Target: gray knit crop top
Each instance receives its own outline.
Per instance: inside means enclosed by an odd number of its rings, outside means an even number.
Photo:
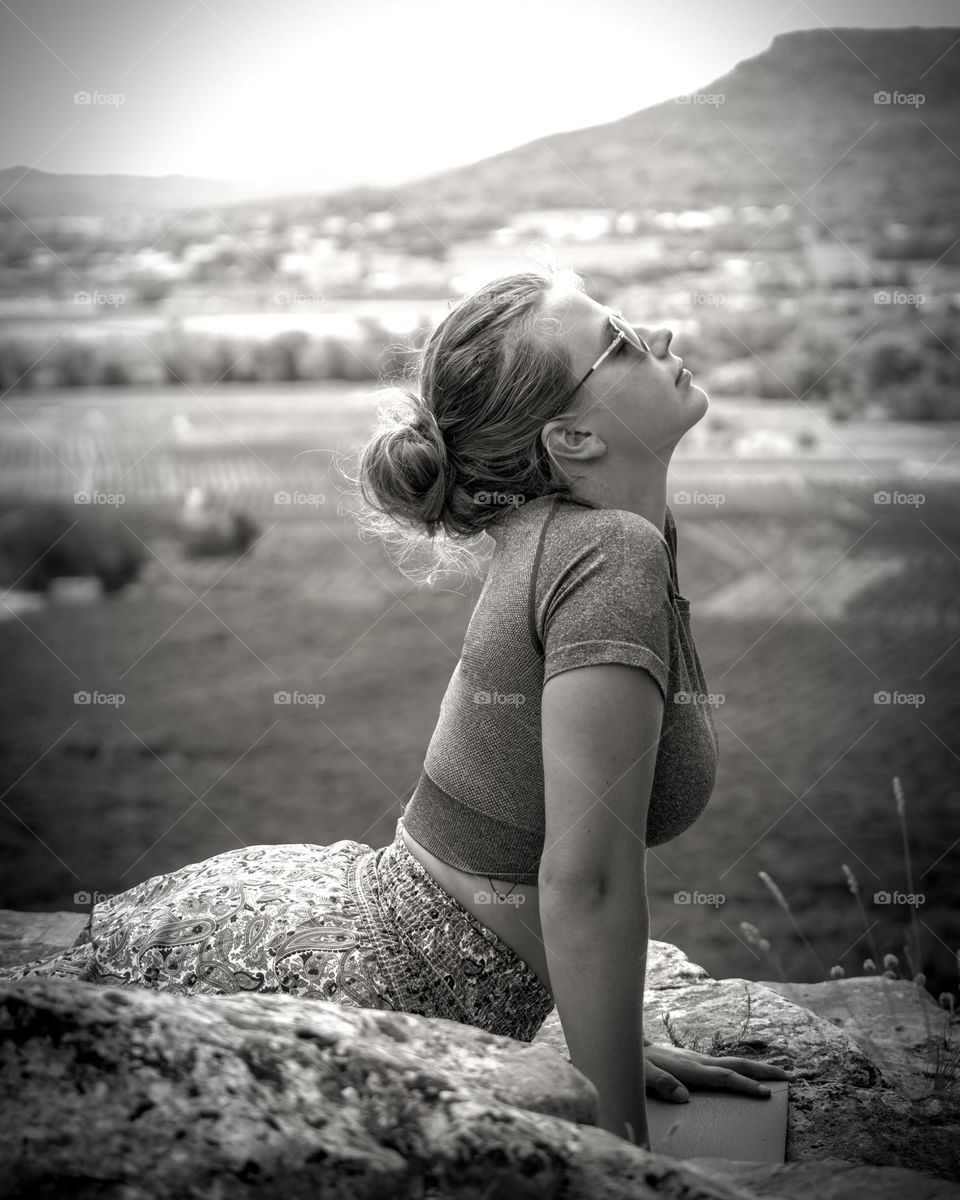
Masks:
[[[468,873],[536,886],[545,833],[544,786],[541,729],[541,699],[544,682],[559,672],[590,664],[623,663],[647,670],[663,691],[665,707],[648,813],[647,846],[662,844],[686,830],[703,811],[713,792],[718,758],[718,736],[711,703],[690,627],[689,601],[680,594],[676,564],[676,524],[668,504],[665,536],[647,519],[629,511],[593,507],[552,496],[539,497],[508,511],[490,531],[496,542],[489,570],[466,631],[462,653],[445,692],[418,783],[401,819],[413,838],[437,858]]]

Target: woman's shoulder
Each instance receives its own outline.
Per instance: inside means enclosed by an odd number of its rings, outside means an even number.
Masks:
[[[587,542],[600,543],[612,550],[617,542],[633,551],[650,549],[656,554],[661,546],[669,552],[673,519],[668,506],[665,533],[646,517],[629,510],[594,507],[576,503],[562,502],[557,507],[553,523],[564,534],[560,541],[569,547],[573,544]]]

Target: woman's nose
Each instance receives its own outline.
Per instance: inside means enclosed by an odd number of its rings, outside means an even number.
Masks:
[[[673,337],[673,331],[665,327],[658,329],[653,329],[649,327],[637,326],[642,336],[646,337],[647,341],[655,351],[658,357],[666,356]]]

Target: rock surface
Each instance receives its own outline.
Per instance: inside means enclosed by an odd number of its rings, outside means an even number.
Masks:
[[[773,989],[794,1004],[811,1009],[850,1035],[891,1080],[909,1097],[918,1097],[930,1091],[930,1074],[923,1069],[925,1052],[929,1056],[938,1032],[943,1030],[947,1013],[936,1005],[930,993],[908,980],[877,977],[851,977],[823,983],[798,983],[764,982],[763,986]],[[954,1021],[954,1038],[960,1033]]]
[[[27,963],[72,946],[89,920],[89,914],[81,912],[24,912],[13,910],[0,910],[0,967]]]
[[[884,980],[839,980],[820,985],[774,985],[737,979],[715,980],[671,944],[650,943],[657,953],[648,970],[644,1001],[644,1033],[654,1043],[672,1044],[664,1024],[663,1015],[688,1047],[696,1035],[706,1044],[715,1032],[725,1044],[724,1054],[755,1056],[797,1072],[790,1086],[786,1162],[821,1160],[833,1157],[853,1162],[914,1168],[951,1180],[960,1180],[960,1096],[931,1093],[922,1100],[904,1092],[901,1082],[904,1076],[890,1052],[873,1059],[853,1037],[828,1018],[781,995],[776,986],[793,995],[805,994],[828,1014],[842,1013],[853,1031],[863,1032],[868,1023],[873,1029],[872,1043],[894,1044],[899,1016],[906,1029],[919,1010],[915,993],[892,1010],[877,994]],[[535,1038],[565,1053],[563,1034],[555,1009]],[[735,1048],[749,1007],[750,1018],[743,1047]],[[857,1022],[855,1005],[865,996],[870,998]],[[835,984],[858,984],[837,992]],[[893,991],[886,999],[898,1005]]]
[[[936,1200],[959,1197],[956,1110],[911,1102],[844,1030],[761,983],[711,979],[673,946],[653,942],[645,1002],[645,1032],[653,1042],[669,1042],[659,1013],[669,1012],[675,1032],[709,1039],[714,1030],[735,1044],[751,997],[747,1043],[760,1058],[792,1066],[800,1076],[791,1089],[787,1163],[775,1165],[653,1155],[595,1128],[596,1090],[569,1062],[555,1013],[531,1045],[448,1021],[307,1002],[280,995],[177,997],[138,988],[120,989],[39,977],[0,983],[0,1104],[8,1116],[0,1125],[0,1160],[6,1164],[3,1196],[155,1197],[365,1197],[585,1198],[676,1196],[685,1200],[840,1197]],[[22,949],[51,943],[51,914],[19,914],[19,931],[10,936]],[[46,929],[30,935],[30,915],[46,918]],[[16,925],[0,911],[0,930]]]

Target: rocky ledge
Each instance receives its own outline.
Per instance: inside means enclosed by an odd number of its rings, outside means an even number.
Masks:
[[[719,1038],[723,1053],[754,1054],[798,1073],[790,1087],[786,1162],[777,1164],[648,1153],[596,1128],[596,1090],[570,1063],[555,1012],[531,1045],[449,1021],[302,1001],[281,995],[183,997],[38,977],[0,984],[0,1160],[6,1164],[3,1195],[138,1200],[156,1197],[379,1197],[602,1200],[655,1197],[702,1200],[800,1199],[943,1200],[960,1197],[960,1111],[955,1092],[934,1091],[920,1067],[929,1021],[934,1027],[943,1015],[912,986],[873,978],[794,985],[713,979],[669,943],[652,942],[645,997],[645,1033],[654,1043]],[[75,914],[0,913],[0,966],[23,962],[71,944],[85,921]]]

